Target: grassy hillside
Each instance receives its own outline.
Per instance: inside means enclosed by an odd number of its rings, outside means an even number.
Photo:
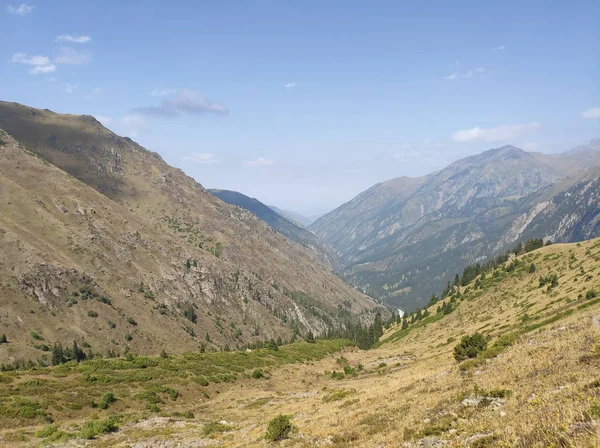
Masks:
[[[0,362],[28,359],[50,362],[50,350],[57,342],[70,347],[75,340],[85,353],[158,354],[163,348],[172,353],[197,350],[202,346],[208,351],[242,347],[248,343],[320,334],[348,319],[366,315],[377,304],[336,277],[327,267],[317,262],[309,251],[282,236],[247,211],[223,203],[204,190],[202,186],[155,155],[127,139],[116,136],[90,117],[66,116],[14,104],[0,103],[0,121],[27,142],[27,146],[0,130],[0,312],[0,333],[5,333],[11,344],[0,348]]]
[[[90,361],[83,364],[3,373],[0,382],[0,423],[3,442],[17,447],[97,434],[88,446],[269,446],[264,437],[269,421],[281,414],[290,415],[293,429],[281,446],[440,447],[596,447],[600,438],[600,239],[575,244],[547,246],[509,262],[454,293],[452,312],[436,312],[441,302],[428,309],[429,315],[403,329],[402,322],[387,329],[376,349],[363,352],[340,341],[284,346],[277,352],[228,353]],[[488,338],[487,348],[474,357],[458,363],[452,353],[462,338],[477,332]],[[83,445],[83,440],[73,439],[70,446]]]

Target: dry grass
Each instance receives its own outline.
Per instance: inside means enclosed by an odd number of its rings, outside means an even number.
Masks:
[[[600,313],[600,305],[592,298],[586,299],[586,291],[600,288],[600,239],[576,245],[559,245],[547,247],[526,256],[521,268],[501,273],[498,280],[490,276],[483,282],[485,290],[463,291],[464,298],[453,313],[436,320],[435,314],[426,326],[423,321],[402,334],[397,326],[385,332],[380,348],[365,352],[351,347],[320,360],[286,365],[272,369],[268,379],[241,378],[234,383],[219,385],[207,399],[198,397],[198,389],[183,387],[180,380],[174,379],[168,385],[181,393],[177,401],[163,400],[162,411],[148,418],[148,412],[126,414],[121,430],[88,442],[89,446],[104,447],[148,446],[207,446],[214,444],[245,447],[268,446],[264,438],[267,422],[279,414],[293,414],[294,433],[279,446],[349,446],[372,447],[422,446],[426,439],[451,447],[594,447],[600,445],[600,329],[593,324],[593,317]],[[519,334],[516,343],[478,366],[462,370],[451,355],[460,335],[481,331],[494,339],[506,333]],[[28,447],[37,440],[33,435],[40,426],[4,430],[2,443]],[[341,356],[358,372],[341,380],[331,378],[331,371],[340,369]],[[550,291],[539,287],[539,275],[559,273],[559,285]],[[75,416],[57,423],[62,431],[81,424]],[[533,261],[538,271],[529,275],[528,268]],[[7,387],[12,383],[0,383],[0,387]],[[115,407],[112,412],[127,412]]]

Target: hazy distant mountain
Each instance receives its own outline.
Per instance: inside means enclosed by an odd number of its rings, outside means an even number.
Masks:
[[[310,231],[286,218],[281,214],[256,199],[235,191],[214,189],[207,190],[216,197],[229,204],[239,206],[252,212],[259,218],[268,224],[274,229],[290,239],[313,251],[318,259],[332,268],[336,269],[340,267],[340,261],[338,256],[330,250]]]
[[[409,309],[424,303],[432,293],[438,293],[450,277],[467,265],[503,251],[525,237],[546,237],[560,241],[571,241],[582,235],[597,236],[596,217],[600,208],[595,192],[585,190],[583,170],[585,166],[599,165],[600,159],[592,144],[577,151],[577,158],[571,153],[553,156],[532,154],[511,146],[494,149],[460,160],[437,172],[418,178],[397,178],[376,185],[316,221],[309,227],[342,257],[345,267],[343,271],[347,280],[362,287],[372,295]],[[579,188],[579,194],[585,196],[583,203],[574,204],[569,192],[570,188]]]
[[[321,333],[347,319],[348,313],[360,314],[376,305],[371,299],[351,288],[315,259],[313,248],[304,248],[278,233],[249,211],[221,202],[183,172],[166,164],[160,156],[108,130],[91,116],[64,115],[11,103],[0,102],[0,308],[2,332],[7,335],[12,344],[3,344],[0,353],[2,360],[18,352],[20,358],[36,358],[40,354],[31,344],[31,331],[42,333],[47,345],[89,342],[95,353],[111,350],[144,353],[195,351],[201,343],[214,350],[272,338],[290,339],[294,333]]]
[[[306,216],[296,212],[288,210],[282,209],[276,206],[270,205],[270,208],[289,220],[304,227],[307,227],[323,215],[321,214]]]

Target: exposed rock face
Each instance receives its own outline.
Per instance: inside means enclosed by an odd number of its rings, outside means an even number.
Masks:
[[[585,173],[585,169],[600,165],[600,147],[594,140],[590,145],[562,155],[531,154],[509,145],[457,161],[441,171],[419,178],[398,178],[374,186],[315,222],[309,227],[340,255],[344,263],[343,275],[351,282],[361,287],[369,294],[410,310],[425,304],[432,293],[439,293],[447,281],[469,264],[494,256],[520,241],[532,237],[541,237],[555,241],[572,241],[599,236],[598,217],[600,206],[598,195],[598,169]]]

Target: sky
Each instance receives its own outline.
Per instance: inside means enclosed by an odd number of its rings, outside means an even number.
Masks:
[[[561,152],[600,136],[600,4],[597,0],[565,2],[531,1],[298,1],[115,1],[13,0],[0,5],[0,99],[65,113],[92,115],[117,134],[130,137],[184,171],[206,187],[237,190],[272,205],[310,215],[329,211],[376,183],[399,176],[419,176],[442,168],[457,159],[509,143],[529,151]]]

